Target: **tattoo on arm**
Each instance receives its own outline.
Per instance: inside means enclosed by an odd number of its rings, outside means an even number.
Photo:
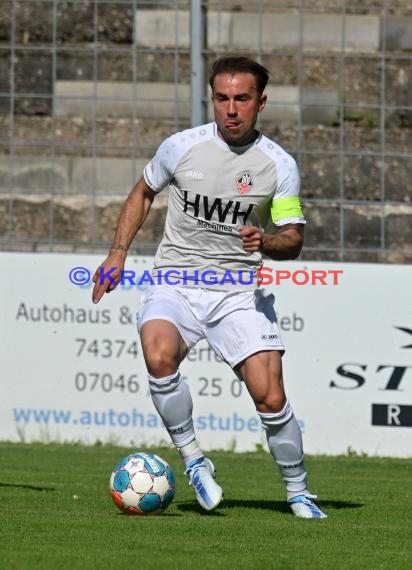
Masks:
[[[279,228],[278,227],[276,233],[264,233],[262,243],[262,249],[263,253],[272,259],[277,260],[281,260],[296,259],[299,255],[301,251],[303,243],[303,226],[300,224],[288,224]]]

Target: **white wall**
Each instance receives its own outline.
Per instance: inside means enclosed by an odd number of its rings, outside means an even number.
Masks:
[[[76,266],[83,266],[93,272],[103,256],[80,255],[1,253],[2,273],[0,303],[0,354],[2,366],[2,396],[0,402],[0,440],[80,440],[84,442],[107,441],[138,447],[154,445],[168,440],[148,396],[145,369],[136,333],[135,318],[141,292],[146,286],[121,286],[95,306],[91,302],[91,286],[79,287],[69,281],[69,271]],[[296,285],[289,279],[269,288],[275,291],[279,323],[286,348],[284,364],[287,391],[302,428],[306,453],[342,454],[350,450],[381,456],[412,456],[412,268],[404,266],[286,262],[281,263],[266,262],[265,266],[295,274],[295,281],[304,279],[306,270],[311,278],[314,271],[343,271],[326,276],[326,285]],[[191,386],[199,438],[204,449],[231,448],[241,451],[254,449],[264,438],[250,399],[227,365],[218,361],[206,344],[200,344],[181,367]],[[151,267],[152,258],[129,258],[127,268],[136,272],[136,279]]]

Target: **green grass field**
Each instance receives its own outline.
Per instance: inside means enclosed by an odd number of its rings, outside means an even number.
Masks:
[[[115,463],[133,450],[104,446],[20,444],[0,443],[0,568],[5,569],[135,569],[191,568],[208,569],[225,568],[334,569],[412,569],[412,460],[403,460],[356,457],[307,457],[306,464],[310,474],[311,490],[320,494],[319,505],[329,514],[326,520],[305,520],[294,517],[285,503],[283,485],[269,455],[262,451],[245,454],[214,452],[209,454],[216,464],[219,481],[226,491],[224,505],[212,513],[201,512],[187,483],[178,454],[173,449],[152,449],[171,464],[177,478],[177,491],[173,503],[162,516],[133,517],[122,514],[114,505],[108,491],[108,480]]]

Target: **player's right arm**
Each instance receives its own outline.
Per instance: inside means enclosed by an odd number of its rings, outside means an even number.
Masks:
[[[147,184],[143,175],[133,188],[121,209],[114,238],[108,255],[104,262],[98,267],[93,277],[94,287],[92,295],[93,303],[98,303],[106,291],[108,293],[115,288],[120,280],[128,250],[136,234],[145,221],[151,207],[155,193]],[[100,277],[113,268],[117,268],[110,272],[110,278],[103,279]]]

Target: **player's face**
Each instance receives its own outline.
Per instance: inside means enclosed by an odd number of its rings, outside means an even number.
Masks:
[[[238,73],[233,75],[229,74],[220,74],[215,77],[214,82],[212,97],[215,119],[218,129],[219,134],[229,145],[236,146],[242,146],[251,142],[255,139],[256,135],[255,125],[257,120],[258,113],[264,109],[266,102],[266,95],[259,95],[256,84],[256,80],[253,74],[249,73]]]

